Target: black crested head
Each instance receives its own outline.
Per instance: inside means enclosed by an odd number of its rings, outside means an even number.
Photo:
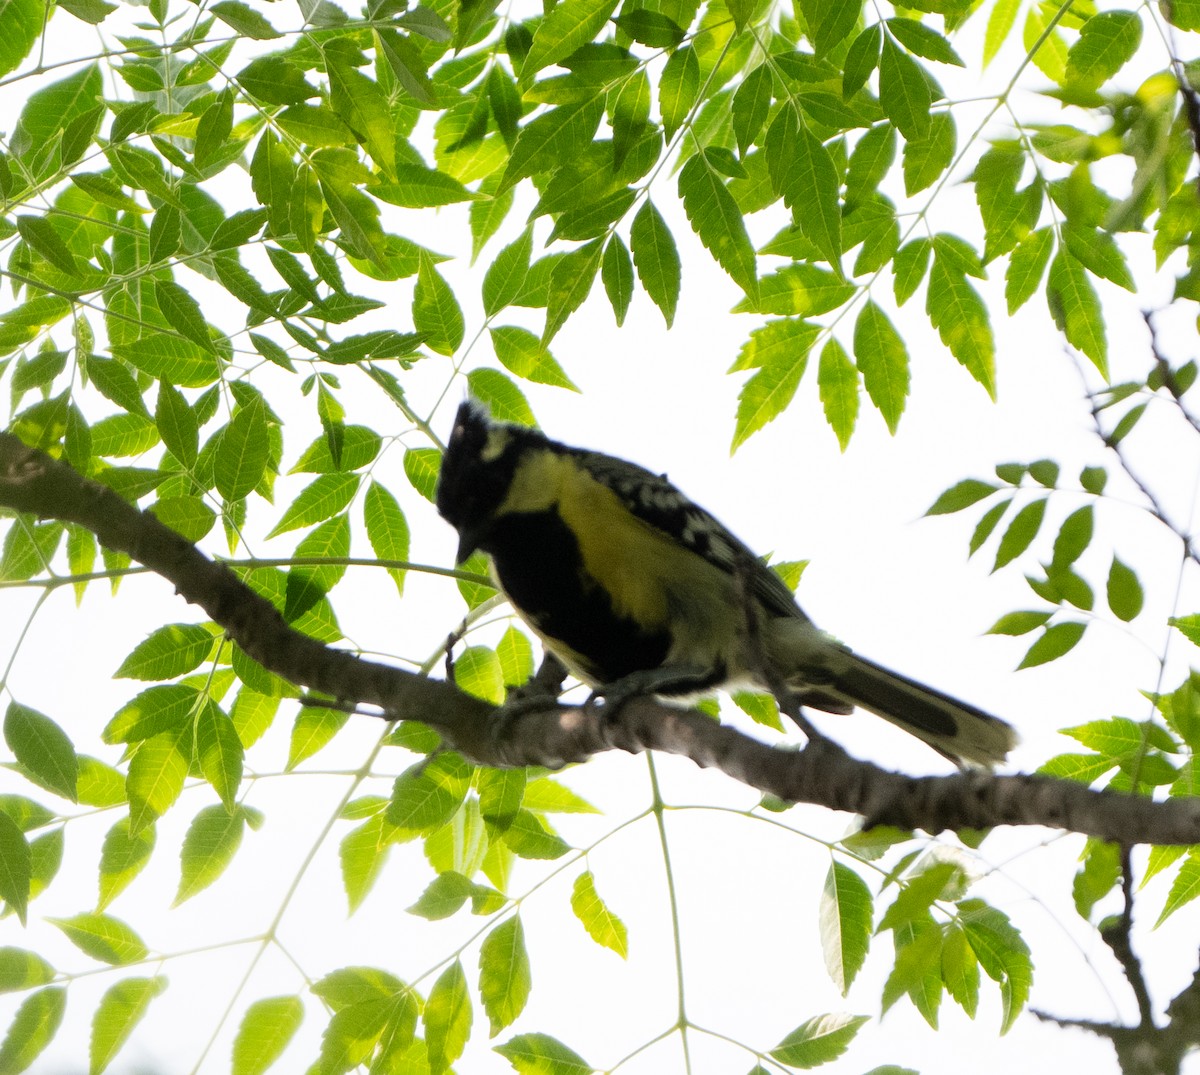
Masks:
[[[517,461],[521,429],[494,422],[483,406],[474,400],[466,400],[459,408],[442,460],[436,496],[436,505],[440,515],[458,531],[460,539],[456,561],[460,563],[485,544],[497,510],[507,495]]]

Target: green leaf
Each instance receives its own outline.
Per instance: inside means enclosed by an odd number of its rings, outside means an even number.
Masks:
[[[987,67],[995,57],[1001,47],[1009,37],[1021,4],[1020,0],[998,0],[989,16],[985,33],[983,52],[983,66]]]
[[[571,908],[592,939],[599,945],[611,950],[624,959],[628,954],[628,941],[626,927],[619,917],[612,913],[596,891],[593,873],[585,871],[575,879],[571,899]]]
[[[1069,652],[1082,638],[1086,628],[1086,623],[1075,621],[1066,621],[1047,627],[1044,632],[1029,648],[1017,667],[1018,670],[1043,664],[1057,659]]]
[[[408,524],[396,498],[383,486],[373,480],[366,491],[363,507],[366,530],[373,551],[380,560],[407,561],[409,556],[410,536]],[[403,594],[405,572],[403,568],[388,567],[387,571],[396,586],[398,593]]]
[[[417,492],[432,503],[434,499],[440,465],[441,453],[435,448],[418,448],[406,450],[403,463],[406,476]]]
[[[906,403],[910,382],[908,353],[903,340],[883,311],[873,300],[869,300],[859,314],[854,331],[854,356],[868,395],[884,417],[890,431],[894,434]]]
[[[542,21],[535,32],[533,40],[521,66],[519,81],[526,86],[532,83],[534,76],[542,69],[558,62],[577,50],[595,40],[617,6],[617,0],[561,0]]]
[[[928,81],[919,64],[900,48],[890,35],[885,35],[880,63],[879,84],[880,103],[884,112],[906,139],[920,139],[925,137],[928,131],[932,99]]]
[[[215,355],[216,350],[199,304],[183,287],[169,280],[157,280],[154,285],[157,304],[170,326],[189,340]]]
[[[198,452],[198,424],[195,414],[182,395],[170,383],[160,382],[155,413],[155,423],[163,442],[175,458],[186,467],[194,466]]]
[[[493,1036],[514,1022],[524,1009],[531,987],[531,975],[523,928],[519,915],[514,914],[496,927],[486,936],[481,947],[479,962],[480,971],[479,984],[480,997],[490,1023],[490,1031]]]
[[[814,244],[831,266],[838,268],[842,247],[839,194],[840,178],[829,151],[797,117],[792,108],[782,108],[768,130],[764,147],[773,189],[782,196],[804,235]]]
[[[1044,519],[1046,503],[1045,497],[1031,502],[1020,509],[1009,524],[999,544],[993,570],[996,570],[1011,562],[1027,550],[1036,537]]]
[[[208,9],[216,16],[233,28],[239,35],[254,40],[268,40],[282,36],[260,12],[237,0],[221,0]]]
[[[1114,554],[1107,580],[1107,601],[1112,612],[1122,621],[1129,622],[1141,612],[1144,604],[1144,593],[1136,573]]]
[[[216,381],[220,374],[220,362],[210,350],[199,346],[190,340],[160,333],[152,333],[126,344],[113,344],[111,350],[113,357],[160,380],[189,387],[204,387]]]
[[[916,20],[903,17],[893,17],[884,22],[889,33],[912,53],[928,59],[961,67],[966,66],[945,37],[932,28]]]
[[[155,828],[149,824],[135,835],[131,834],[129,817],[123,817],[112,826],[105,836],[102,847],[99,874],[99,895],[97,910],[104,910],[119,893],[123,891],[148,863],[155,845]]]
[[[859,372],[837,338],[830,337],[822,351],[818,369],[818,389],[826,418],[838,439],[840,448],[843,452],[848,445],[856,424],[859,405]]]
[[[293,726],[287,763],[285,767],[288,772],[324,747],[345,724],[349,714],[322,707],[302,707]]]
[[[1006,274],[1005,294],[1009,315],[1014,314],[1038,289],[1053,247],[1053,235],[1048,227],[1027,234],[1012,252]]]
[[[1107,347],[1102,310],[1094,288],[1088,279],[1083,264],[1067,250],[1061,248],[1051,262],[1047,290],[1047,303],[1055,322],[1070,344],[1084,353],[1093,363],[1104,377],[1108,376]]]
[[[721,177],[710,165],[704,156],[698,155],[688,160],[679,174],[679,189],[689,221],[704,245],[728,274],[752,299],[756,297],[758,288],[755,253],[746,230],[741,212]]]
[[[496,193],[502,195],[522,179],[553,168],[573,159],[590,146],[603,112],[605,95],[597,94],[578,104],[559,107],[537,117],[520,130]]]
[[[686,46],[675,51],[668,59],[663,69],[659,84],[659,107],[665,138],[670,139],[682,125],[696,103],[699,94],[701,74],[699,63],[693,46]]]
[[[45,12],[41,4],[34,0],[0,0],[0,16],[6,31],[0,38],[0,77],[7,75],[18,67],[29,53],[42,31]]]
[[[925,516],[953,513],[964,509],[988,497],[1001,487],[975,479],[964,479],[943,492],[925,512]]]
[[[193,670],[211,654],[216,639],[209,627],[198,624],[171,624],[158,629],[135,647],[114,674],[114,678],[128,678],[146,681],[171,679]]]
[[[0,947],[0,993],[23,991],[34,986],[43,985],[52,980],[56,974],[54,968],[41,957],[33,952],[14,947]]]
[[[985,904],[981,900],[972,899],[959,902],[960,922],[975,954],[987,975],[1000,984],[1003,1009],[1001,1033],[1006,1033],[1012,1026],[1027,1000],[1032,980],[1032,964],[1028,946],[1004,913]]]
[[[461,308],[450,287],[434,267],[432,259],[423,250],[420,255],[420,266],[412,304],[413,323],[417,330],[424,335],[426,345],[440,354],[453,355],[463,341],[465,324]]]
[[[26,916],[32,881],[32,853],[29,843],[20,828],[7,812],[0,810],[0,899],[15,912],[23,927],[26,923]],[[11,951],[3,948],[0,952]]]
[[[815,53],[820,58],[840,43],[854,30],[859,14],[856,4],[824,3],[819,0],[800,0],[799,7],[804,16]]]
[[[372,188],[372,193],[384,201],[406,208],[438,207],[475,199],[477,195],[451,176],[437,170],[409,164],[397,164],[394,169],[395,177]]]
[[[643,286],[651,299],[663,314],[668,328],[672,325],[679,297],[681,281],[681,264],[673,237],[665,221],[648,198],[636,215],[631,227],[630,239],[634,265]]]
[[[573,312],[579,308],[589,293],[599,268],[603,250],[603,239],[595,239],[559,259],[552,269],[547,302],[546,322],[542,337],[543,344],[547,345]]]
[[[737,139],[739,152],[744,156],[757,138],[767,118],[773,95],[773,76],[768,64],[762,63],[755,67],[745,78],[734,94],[732,105],[733,130]]]
[[[505,1057],[520,1075],[591,1075],[596,1069],[571,1049],[549,1035],[538,1033],[526,1033],[515,1036],[505,1043],[495,1047],[495,1051]]]
[[[903,172],[906,194],[911,196],[933,185],[949,167],[953,160],[956,147],[956,129],[952,115],[948,111],[931,114],[927,134],[921,139],[907,139],[903,153]]]
[[[532,246],[532,230],[527,227],[518,239],[500,251],[486,271],[482,286],[482,295],[485,314],[491,317],[516,299],[523,288],[529,269]]]
[[[1173,880],[1165,903],[1155,924],[1156,928],[1177,910],[1196,899],[1200,894],[1200,856],[1195,849],[1191,849]]]
[[[498,326],[490,330],[493,347],[497,357],[506,368],[523,379],[578,391],[558,362],[535,334],[526,329],[515,326]]]
[[[770,1053],[771,1057],[783,1065],[805,1069],[816,1067],[835,1059],[844,1053],[860,1027],[868,1021],[869,1016],[853,1016],[841,1014],[827,1014],[812,1018],[791,1031]]]
[[[759,367],[757,373],[746,382],[740,393],[733,445],[734,449],[780,414],[793,397],[806,366],[809,350],[819,331],[817,326],[809,322],[790,320],[769,322],[752,332],[739,357],[739,368]]]
[[[876,22],[863,29],[851,44],[846,54],[842,83],[842,97],[848,100],[861,90],[879,63],[882,43],[882,23]]]
[[[1074,563],[1082,554],[1090,543],[1094,530],[1094,509],[1090,504],[1072,513],[1064,522],[1055,541],[1051,563],[1054,568],[1061,569]]]
[[[44,216],[18,215],[16,221],[19,234],[28,246],[58,270],[71,276],[80,276],[82,269],[75,255],[65,243],[50,219]]]
[[[13,700],[7,708],[4,723],[4,738],[17,760],[40,785],[72,801],[77,800],[78,762],[74,746],[65,732],[50,718]]]
[[[1042,626],[1051,618],[1052,613],[1047,611],[1029,610],[1006,613],[996,620],[986,633],[1013,636],[1019,636],[1025,634]]]
[[[819,929],[827,970],[834,983],[845,997],[864,961],[869,947],[873,917],[873,900],[869,889],[857,872],[835,860],[827,873],[819,910]]]
[[[974,1018],[977,1010],[980,979],[978,963],[965,932],[957,923],[950,923],[946,928],[941,951],[941,977],[947,991],[970,1018]]]
[[[166,977],[157,976],[153,978],[129,978],[114,983],[103,995],[93,1017],[90,1050],[89,1075],[98,1075],[105,1070],[123,1046],[146,1013],[151,1002],[167,988]]]
[[[1142,30],[1140,16],[1133,11],[1107,11],[1092,16],[1081,27],[1078,39],[1068,52],[1066,73],[1068,81],[1075,87],[1086,90],[1096,90],[1115,74],[1136,52],[1141,40]]]
[[[180,855],[181,877],[172,906],[177,906],[212,884],[225,870],[240,846],[246,822],[250,817],[245,807],[236,807],[231,811],[223,806],[212,805],[201,809],[194,817],[184,838]]]
[[[359,474],[321,474],[300,492],[267,537],[272,537],[299,528],[313,525],[340,513],[348,506],[358,489],[361,479]]]
[[[256,398],[250,404],[239,408],[221,436],[214,463],[214,478],[217,489],[227,502],[242,499],[257,487],[266,471],[269,462],[270,450],[266,411],[262,402]]]
[[[66,919],[50,918],[45,919],[57,927],[85,954],[99,961],[115,966],[119,966],[140,961],[148,955],[148,949],[134,930],[121,920],[102,913],[82,913]]]
[[[602,262],[601,275],[618,327],[622,326],[633,294],[633,266],[629,252],[619,235],[614,232],[606,245]]]
[[[413,833],[430,832],[444,824],[452,817],[462,803],[467,791],[472,768],[457,754],[445,753],[411,766],[395,779],[387,813],[388,821],[401,830]]]
[[[1061,230],[1068,249],[1090,272],[1132,292],[1136,290],[1135,283],[1122,252],[1111,234],[1103,230],[1075,224],[1069,220]]]
[[[349,912],[353,913],[368,895],[385,863],[392,844],[399,838],[395,829],[382,814],[377,814],[346,834],[339,846],[339,855],[343,886],[347,896]]]
[[[130,806],[130,833],[136,835],[173,805],[181,792],[189,768],[191,752],[191,737],[189,728],[180,732],[167,731],[151,737],[141,742],[130,761],[126,783]]]
[[[195,753],[202,774],[218,793],[227,811],[232,814],[243,771],[244,750],[231,719],[210,699],[197,713],[195,727]]]
[[[40,990],[29,995],[19,1007],[0,1048],[0,1070],[16,1075],[28,1069],[56,1035],[66,1007],[66,988],[54,987]]]
[[[943,342],[955,357],[986,390],[991,397],[995,397],[995,345],[986,305],[961,271],[945,255],[945,248],[935,239],[935,257],[926,294],[927,311]]]
[[[303,1002],[297,996],[279,996],[258,999],[249,1005],[235,1035],[232,1052],[232,1075],[261,1075],[278,1059],[299,1029],[304,1016]]]
[[[465,974],[460,961],[455,960],[438,978],[430,989],[422,1015],[431,1075],[441,1075],[460,1057],[470,1032],[472,1020],[471,1002]]]

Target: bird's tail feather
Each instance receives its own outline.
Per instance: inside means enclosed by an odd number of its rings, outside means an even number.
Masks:
[[[790,688],[801,704],[833,713],[848,713],[855,707],[862,707],[899,726],[956,762],[990,767],[1003,761],[1017,740],[1013,729],[1005,722],[976,707],[892,671],[858,655],[814,627],[810,621],[796,617],[771,620],[766,633],[767,654],[777,676]]]
[[[847,653],[848,660],[828,685],[822,684],[822,690],[856,706],[866,709],[906,730],[952,760],[990,767],[1003,761],[1016,742],[1015,731],[1007,723],[978,708],[851,653]]]

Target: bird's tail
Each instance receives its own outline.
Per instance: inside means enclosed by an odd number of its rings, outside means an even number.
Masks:
[[[810,624],[799,627],[800,621],[777,621],[792,644],[784,648],[790,651],[792,670],[786,677],[803,704],[834,712],[848,712],[850,707],[861,707],[901,727],[953,761],[987,767],[1003,762],[1018,740],[1011,725],[978,708],[858,656],[824,635],[818,643]]]

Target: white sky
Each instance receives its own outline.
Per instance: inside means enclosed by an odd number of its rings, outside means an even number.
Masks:
[[[673,183],[660,178],[655,200],[673,225],[684,261],[684,291],[673,331],[640,292],[624,330],[616,330],[599,286],[552,346],[583,394],[526,387],[546,432],[662,469],[758,550],[811,561],[799,598],[818,623],[869,656],[985,706],[1015,723],[1024,739],[1012,767],[1027,770],[1068,745],[1053,729],[1113,714],[1145,717],[1167,614],[1195,611],[1194,582],[1175,605],[1176,544],[1136,508],[1106,507],[1083,570],[1100,591],[1112,547],[1143,574],[1148,608],[1131,630],[1099,622],[1066,660],[1014,675],[1027,641],[979,637],[1000,613],[1037,604],[1014,568],[989,576],[989,550],[968,564],[965,547],[979,510],[948,520],[919,520],[940,490],[965,476],[987,477],[994,462],[1054,457],[1067,480],[1085,463],[1111,463],[1093,437],[1077,374],[1037,297],[1010,322],[995,303],[1000,403],[993,405],[922,323],[923,290],[896,319],[913,355],[913,397],[894,439],[865,399],[858,434],[844,456],[821,416],[812,368],[786,415],[729,458],[736,381],[723,375],[756,319],[726,314],[738,296],[671,206]],[[801,807],[759,823],[726,811],[748,808],[757,797],[724,777],[659,757],[672,859],[681,903],[688,1015],[699,1024],[767,1050],[808,1017],[832,1010],[876,1015],[891,942],[881,937],[848,999],[840,998],[823,970],[815,914],[829,853],[805,834],[836,839],[851,819]],[[554,1034],[596,1065],[607,1066],[669,1027],[677,1010],[667,900],[654,821],[644,818],[601,843],[587,858],[602,896],[630,928],[628,963],[593,945],[568,909],[574,861],[518,864],[511,894],[532,893],[522,907],[535,978],[529,1008],[497,1041],[528,1030]],[[268,815],[221,881],[172,912],[178,848],[191,816],[216,798],[206,786],[190,789],[161,823],[153,862],[109,910],[136,926],[153,950],[178,953],[261,932],[347,783],[342,775],[258,780],[246,799]],[[14,696],[60,721],[83,750],[115,762],[117,752],[98,743],[98,731],[135,688],[108,678],[132,645],[159,624],[195,618],[161,580],[130,578],[116,603],[95,586],[78,613],[61,590],[34,622],[10,680]],[[1005,830],[984,843],[980,868],[999,867],[975,891],[1006,911],[1027,936],[1036,965],[1032,1004],[1063,1016],[1132,1018],[1133,1002],[1108,951],[1070,906],[1070,880],[1082,838]],[[365,906],[347,918],[336,852],[349,823],[339,823],[306,875],[282,925],[280,938],[310,978],[353,962],[384,967],[427,990],[436,975],[417,981],[484,924],[465,914],[434,924],[403,913],[433,876],[416,847],[397,847]],[[1115,1072],[1111,1050],[1088,1037],[1044,1026],[1028,1014],[1000,1040],[997,990],[985,979],[979,1017],[973,1024],[948,1000],[934,1035],[906,1001],[864,1027],[847,1057],[823,1070],[851,1073],[894,1062],[928,1074],[1072,1068]],[[171,982],[111,1072],[190,1072],[257,947],[247,944],[165,962]],[[334,597],[347,636],[366,649],[423,659],[462,614],[448,581],[411,575],[403,607],[373,572],[353,569]],[[69,823],[64,873],[31,907],[30,927],[0,922],[0,943],[33,948],[70,973],[90,965],[42,916],[67,916],[93,907],[99,840],[118,815],[111,811]],[[585,848],[649,803],[646,759],[612,754],[570,771],[563,780],[609,813],[556,819],[564,838]],[[1160,877],[1141,898],[1137,939],[1156,1002],[1166,1002],[1195,971],[1200,916],[1189,907],[1156,933],[1148,930],[1166,892]],[[1196,467],[1165,417],[1152,436],[1140,431],[1128,444],[1181,519],[1190,519]],[[89,1019],[102,992],[126,972],[105,970],[70,984],[67,1022],[33,1070],[53,1075],[84,1070]],[[941,759],[876,719],[828,718],[822,724],[853,751],[914,772],[943,771]],[[1148,353],[1136,303],[1104,283],[1114,380],[1144,375]],[[201,1071],[225,1071],[233,1032],[248,1001],[302,988],[294,969],[274,950],[261,961]],[[356,769],[380,732],[376,722],[358,718],[304,768],[314,773]],[[453,535],[415,495],[407,499],[415,562],[450,563]],[[463,247],[466,210],[450,209],[396,229],[447,253]],[[716,1040],[693,1035],[691,1057],[696,1074],[750,1070],[752,1057]],[[276,1071],[296,1071],[314,1054],[325,1017],[311,1001],[305,1023]],[[291,725],[286,711],[248,760],[257,773],[280,771]],[[683,1070],[676,1035],[620,1068],[629,1075]],[[431,403],[445,383],[450,361],[434,357],[405,381],[414,401]],[[0,654],[8,654],[34,595],[3,591]],[[481,322],[477,280],[462,265],[444,269],[467,312],[468,339]],[[293,461],[317,431],[307,404],[288,416],[285,462]],[[395,431],[397,414],[384,403],[352,395],[349,418]],[[478,1032],[458,1071],[510,1071]],[[1054,497],[1036,553],[1046,558],[1057,524],[1082,501],[1070,494]],[[408,327],[409,282],[374,289],[394,305],[388,323]],[[390,451],[376,475],[399,494],[407,489],[399,451]],[[1177,359],[1193,352],[1191,311],[1173,312]],[[961,187],[939,200],[935,226],[955,227]],[[434,422],[443,433],[462,391],[456,384]],[[254,539],[253,554],[285,554],[295,540],[269,547]],[[462,957],[473,989],[479,942]],[[483,344],[467,364],[497,366]],[[486,251],[481,264],[516,233],[511,225]],[[24,791],[21,780],[0,774],[0,791]],[[1183,641],[1174,641],[1173,667],[1191,658]],[[1003,276],[995,267],[985,294],[999,295]],[[3,1025],[21,997],[0,998]],[[1169,292],[1141,295],[1143,305],[1161,304]],[[284,504],[302,482],[280,482]],[[392,751],[389,773],[411,760]],[[226,326],[227,302],[209,315]],[[278,517],[264,509],[259,535]],[[876,297],[890,308],[890,280]]]

